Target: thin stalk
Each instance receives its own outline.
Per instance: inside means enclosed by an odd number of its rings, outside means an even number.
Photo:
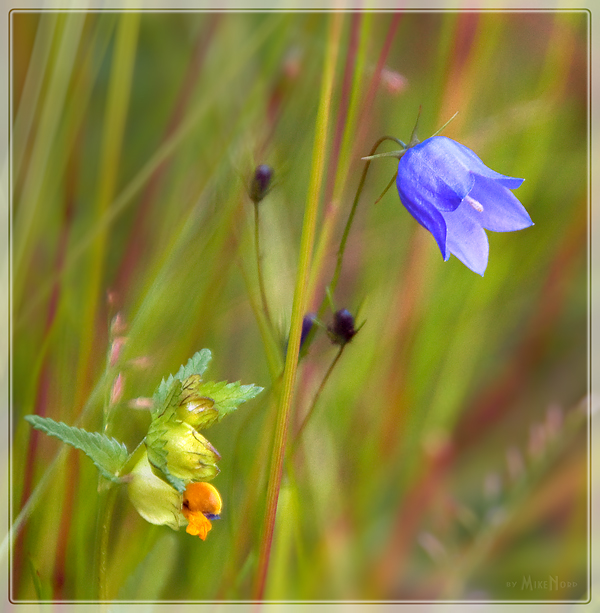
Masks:
[[[106,497],[102,515],[104,519],[101,527],[100,538],[100,543],[98,561],[99,599],[101,601],[109,601],[109,595],[107,578],[108,574],[108,552],[110,536],[111,520],[116,500],[117,488],[113,485],[106,493]]]
[[[281,482],[293,392],[297,369],[302,319],[306,309],[308,282],[314,242],[321,187],[324,171],[328,128],[334,76],[342,28],[343,14],[336,12],[329,15],[329,28],[319,105],[315,129],[312,169],[305,211],[301,241],[298,270],[292,310],[290,338],[283,376],[283,384],[279,410],[277,416],[274,442],[272,451],[267,493],[267,501],[253,594],[254,600],[263,600],[269,565],[279,493]]]
[[[276,344],[272,331],[260,307],[253,291],[251,291],[251,284],[246,271],[243,265],[243,261],[239,259],[239,267],[245,284],[247,288],[247,293],[252,310],[256,318],[261,338],[263,342],[268,367],[271,380],[274,383],[281,380],[282,374],[282,355],[280,349]]]
[[[270,328],[272,329],[273,326],[268,306],[266,291],[265,289],[263,271],[261,262],[260,247],[260,237],[259,206],[256,202],[254,205],[255,246],[256,252],[256,259],[258,280],[262,304],[264,314]]]
[[[332,372],[340,358],[346,345],[346,344],[340,346],[339,350],[336,354],[320,384],[320,385],[314,397],[310,407],[301,425],[296,434],[296,436],[290,448],[290,455],[294,454],[296,450],[302,434],[314,412],[316,406],[322,392]]]
[[[347,110],[347,114],[343,123],[343,132],[341,144],[338,150],[333,146],[331,167],[336,169],[332,196],[325,199],[326,206],[314,256],[314,263],[309,284],[309,303],[312,303],[319,280],[323,275],[324,264],[329,252],[329,247],[342,206],[342,196],[347,180],[350,169],[351,161],[355,159],[359,145],[356,139],[357,127],[363,92],[363,86],[367,69],[367,58],[373,19],[371,14],[366,13],[358,15],[353,15],[349,45],[347,67],[352,60],[353,72],[351,89],[348,93],[349,103]],[[360,23],[359,33],[355,31]],[[356,53],[352,47],[356,45]],[[337,125],[342,127],[341,122]]]
[[[340,243],[338,251],[336,267],[329,286],[329,291],[333,293],[339,280],[345,250],[349,234],[355,215],[358,203],[363,190],[367,174],[372,160],[367,160],[364,168],[361,177],[352,206]],[[403,148],[403,143],[396,138],[391,136],[384,136],[377,140],[371,150],[369,156],[374,155],[378,147],[386,140],[390,140],[398,144]],[[319,312],[323,309],[324,302]]]

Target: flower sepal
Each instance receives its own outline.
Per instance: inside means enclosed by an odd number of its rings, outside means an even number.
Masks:
[[[149,461],[155,470],[155,474],[164,479],[181,492],[189,482],[210,480],[218,474],[219,470],[216,464],[220,458],[220,454],[205,437],[187,423],[174,421],[170,423],[151,423],[146,439],[146,445]]]
[[[390,151],[391,152],[384,152],[367,156],[360,158],[363,160],[371,160],[379,158],[392,157],[397,159],[401,159],[404,154],[408,151],[408,147],[403,149]]]

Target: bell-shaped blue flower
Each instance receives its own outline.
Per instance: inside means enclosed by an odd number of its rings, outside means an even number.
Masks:
[[[515,231],[534,225],[529,214],[510,190],[516,189],[523,183],[523,179],[506,176],[489,169],[470,149],[444,136],[434,136],[408,149],[399,160],[397,186],[401,202],[416,220],[434,235],[446,262],[452,253],[474,272],[482,275],[487,267],[489,248],[487,236],[484,229],[500,232]]]

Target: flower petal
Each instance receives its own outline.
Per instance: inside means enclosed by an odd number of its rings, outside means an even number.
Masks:
[[[469,196],[483,205],[483,210],[479,215],[480,224],[485,228],[492,231],[501,232],[515,231],[534,225],[527,211],[511,191],[496,181],[482,177],[478,177],[474,187]]]
[[[449,251],[459,259],[469,268],[482,276],[487,266],[489,251],[489,243],[484,230],[479,223],[478,216],[482,215],[465,202],[454,211],[443,215],[447,225],[447,244]]]
[[[399,161],[397,183],[399,192],[407,195],[410,199],[414,200],[414,194],[418,194],[421,198],[440,211],[451,211],[457,208],[462,200],[474,186],[474,176],[470,173],[468,168],[456,164],[453,148],[447,146],[446,141],[453,142],[448,139],[440,141],[435,137],[426,140],[408,150]]]
[[[449,253],[446,243],[446,223],[441,213],[433,206],[421,199],[418,192],[412,192],[412,198],[403,192],[400,185],[400,178],[398,175],[397,184],[401,202],[412,216],[416,219],[418,223],[428,230],[434,237],[440,249],[445,260],[449,259]]]
[[[199,536],[200,539],[205,540],[209,531],[212,529],[212,525],[209,519],[208,519],[201,513],[197,512],[189,515],[188,518],[189,523],[186,529],[187,533],[193,536]]]
[[[471,150],[467,147],[446,137],[438,136],[433,139],[443,139],[443,144],[440,142],[437,147],[442,147],[448,151],[448,155],[451,155],[455,161],[474,174],[491,179],[510,189],[516,189],[523,183],[524,179],[516,178],[500,174],[486,166],[478,156]]]

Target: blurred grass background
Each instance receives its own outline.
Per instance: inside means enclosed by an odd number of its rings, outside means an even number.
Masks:
[[[587,224],[588,12],[238,13],[12,12],[12,511],[14,530],[11,571],[14,600],[97,600],[97,554],[101,501],[96,470],[86,457],[31,429],[21,417],[32,412],[96,431],[102,426],[102,404],[112,384],[106,364],[112,318],[118,313],[127,326],[121,367],[126,389],[109,431],[132,450],[146,433],[148,414],[128,407],[129,400],[151,395],[159,382],[203,346],[213,351],[208,377],[265,386],[264,393],[206,434],[222,455],[215,485],[224,497],[224,514],[205,542],[143,521],[121,490],[113,517],[105,589],[111,598],[126,600],[248,600],[255,582],[277,399],[273,382],[288,334],[302,222],[312,164],[321,76],[333,18],[340,21],[321,203],[310,287],[312,308],[317,308],[333,271],[338,243],[369,148],[385,133],[408,141],[421,104],[420,138],[425,139],[459,111],[444,133],[473,149],[493,170],[527,179],[517,193],[536,225],[519,233],[490,234],[490,262],[483,279],[452,258],[444,264],[434,240],[402,208],[395,188],[373,205],[396,170],[392,159],[373,162],[349,241],[335,303],[367,320],[338,363],[294,454],[286,459],[265,598],[291,600],[558,600],[587,598]],[[273,166],[276,185],[260,206],[263,262],[271,312],[277,329],[276,352],[260,331],[253,240],[253,210],[246,191],[255,164]],[[292,441],[336,349],[321,334],[299,366],[290,431]],[[522,588],[527,576],[535,582],[558,577],[557,589]]]

